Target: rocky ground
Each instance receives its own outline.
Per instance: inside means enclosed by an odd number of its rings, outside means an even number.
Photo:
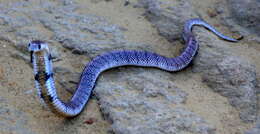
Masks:
[[[104,133],[127,134],[254,134],[260,134],[259,94],[260,90],[260,37],[260,22],[259,13],[260,2],[256,0],[132,0],[126,6],[124,0],[58,0],[54,1],[32,0],[0,0],[0,120],[0,134],[44,134],[48,133],[65,134],[100,134]],[[29,54],[26,47],[29,41],[36,39],[44,40],[50,44],[54,61],[54,66],[56,83],[60,97],[64,100],[68,100],[75,88],[84,65],[98,54],[117,49],[134,49],[152,51],[170,57],[179,55],[183,47],[183,41],[181,37],[183,24],[186,20],[195,17],[202,18],[224,33],[237,38],[243,35],[244,39],[237,43],[232,43],[221,40],[205,29],[200,27],[195,27],[194,32],[200,44],[200,49],[191,66],[181,71],[172,73],[152,68],[130,67],[121,67],[104,72],[98,79],[93,96],[84,110],[80,115],[72,119],[67,119],[57,116],[41,104],[34,86],[32,70],[29,60]]]

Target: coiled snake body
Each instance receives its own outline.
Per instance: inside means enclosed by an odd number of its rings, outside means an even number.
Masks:
[[[35,79],[36,88],[38,89],[39,95],[50,108],[54,111],[66,117],[72,117],[77,115],[81,112],[88,101],[97,79],[100,73],[106,70],[117,67],[122,66],[130,65],[134,66],[155,67],[163,70],[170,71],[177,71],[181,70],[189,65],[195,55],[197,51],[199,46],[197,41],[192,33],[192,27],[195,25],[200,25],[205,27],[214,33],[221,38],[228,41],[235,42],[239,40],[228,37],[222,34],[216,30],[206,22],[200,19],[191,19],[185,22],[183,36],[185,43],[186,47],[182,53],[178,56],[173,58],[168,58],[152,52],[143,51],[127,50],[120,50],[108,52],[103,54],[96,57],[86,65],[82,73],[77,89],[69,101],[65,102],[61,101],[57,95],[54,82],[52,65],[50,52],[48,46],[45,42],[37,40],[29,43],[28,48],[31,53],[31,60],[33,64]]]

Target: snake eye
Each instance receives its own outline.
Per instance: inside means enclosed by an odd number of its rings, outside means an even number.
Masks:
[[[41,49],[41,45],[38,45],[38,49]]]
[[[29,43],[28,45],[30,48],[31,44],[31,43]]]

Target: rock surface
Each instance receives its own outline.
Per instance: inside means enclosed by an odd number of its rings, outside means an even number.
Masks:
[[[232,57],[231,56],[224,58],[222,62],[217,63],[215,67],[210,68],[208,72],[203,75],[204,82],[206,82],[208,86],[210,86],[214,91],[219,93],[224,96],[229,98],[230,104],[237,108],[240,112],[240,115],[241,119],[247,122],[251,121],[251,122],[256,120],[258,108],[257,110],[256,82],[256,77],[255,68],[251,65],[246,62],[243,61],[238,59],[237,57]]]
[[[130,134],[134,133],[137,134],[151,133],[152,134],[165,134],[170,133],[174,134],[183,133],[196,133],[213,134],[215,131],[214,127],[211,126],[206,123],[205,120],[195,114],[184,108],[178,106],[179,104],[183,104],[186,100],[187,94],[181,90],[172,82],[170,82],[170,76],[163,74],[169,77],[169,78],[162,77],[159,79],[151,77],[155,74],[160,77],[162,74],[158,72],[151,73],[147,71],[143,70],[137,74],[132,74],[126,73],[129,71],[115,73],[114,75],[107,78],[103,78],[101,81],[103,86],[100,88],[99,83],[95,91],[99,99],[101,108],[104,114],[113,122],[112,129],[115,133]],[[113,81],[122,81],[120,85],[116,84],[117,83],[113,84]],[[116,77],[114,76],[120,76],[120,80]]]
[[[245,132],[245,134],[259,134],[260,132],[260,121],[259,119],[256,123],[256,126],[250,130]]]
[[[51,46],[51,52],[54,58],[54,72],[59,96],[67,101],[76,87],[80,74],[86,62],[90,61],[93,57],[103,52],[118,49],[134,49],[152,51],[168,56],[177,56],[183,43],[181,38],[183,23],[188,19],[201,16],[226,34],[231,32],[218,24],[222,24],[217,16],[225,14],[225,9],[221,12],[209,13],[208,9],[214,9],[214,2],[220,4],[218,0],[204,0],[200,3],[188,0],[180,0],[176,1],[168,0],[131,0],[129,5],[124,6],[124,0],[115,0],[111,1],[103,0],[72,1],[68,0],[48,1],[32,0],[22,1],[14,0],[6,2],[0,0],[0,62],[5,64],[0,64],[0,133],[59,133],[100,134],[104,133],[127,134],[135,133],[140,134],[146,133],[157,134],[171,133],[182,134],[227,134],[258,133],[258,123],[254,122],[259,112],[257,105],[258,101],[256,96],[260,83],[256,80],[260,71],[259,54],[260,48],[258,44],[244,40],[235,44],[226,42],[221,40],[203,28],[195,27],[194,32],[200,44],[200,49],[191,66],[179,72],[172,73],[150,68],[130,67],[123,67],[109,70],[101,74],[95,88],[93,96],[80,116],[73,119],[65,119],[57,116],[41,105],[34,89],[32,70],[26,45],[30,40],[39,39],[47,41]],[[222,4],[222,8],[229,8]],[[71,93],[65,92],[65,89]]]
[[[238,57],[230,57],[230,48],[224,45],[226,42],[221,42],[217,43],[216,38],[211,39],[210,40],[211,36],[207,34],[198,34],[201,35],[197,37],[201,43],[200,46],[201,49],[195,61],[195,65],[194,70],[203,72],[203,78],[205,81],[214,91],[218,92],[222,95],[229,98],[230,103],[234,106],[240,111],[240,115],[241,119],[247,122],[256,120],[257,113],[256,80],[256,73],[255,68]],[[147,16],[153,24],[154,23],[159,32],[162,33],[161,35],[168,39],[168,37],[177,37],[173,34],[181,35],[181,32],[177,32],[173,33],[172,30],[178,28],[176,21],[178,21],[182,25],[187,18],[191,18],[196,15],[192,9],[189,1],[182,0],[175,4],[175,7],[167,6],[166,9],[160,8],[159,7],[158,1],[150,0],[140,0],[138,4],[143,4],[143,7],[146,7]],[[198,31],[194,30],[197,32],[202,33],[202,30]],[[207,38],[201,41],[200,39],[202,38]],[[186,10],[183,12],[177,10]],[[172,26],[176,26],[174,29]],[[167,34],[171,32],[171,35]],[[173,12],[175,13],[173,16]]]
[[[228,4],[232,15],[234,20],[239,24],[249,30],[260,35],[260,17],[259,19],[260,13],[259,9],[260,7],[260,1],[258,0],[228,0]]]
[[[159,34],[161,35],[170,41],[172,41],[180,39],[182,34],[183,26],[184,22],[189,19],[199,17],[195,14],[194,10],[189,1],[182,0],[178,1],[173,1],[153,0],[139,0],[137,5],[136,3],[136,7],[142,7],[146,9],[145,15],[149,20],[151,23],[155,25],[158,30]]]

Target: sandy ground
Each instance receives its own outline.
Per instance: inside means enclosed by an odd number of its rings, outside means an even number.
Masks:
[[[76,132],[80,133],[97,134],[107,133],[109,129],[110,123],[103,118],[96,99],[91,99],[82,114],[74,119],[68,120],[56,116],[41,105],[39,103],[34,87],[32,69],[29,64],[22,60],[12,57],[12,54],[17,50],[10,42],[0,41],[0,89],[1,93],[0,96],[6,98],[7,107],[13,107],[16,109],[25,113],[27,118],[26,126],[31,129],[31,131],[39,134],[52,133],[72,133]],[[142,16],[144,9],[134,8],[130,5],[125,7],[123,0],[112,0],[108,2],[97,0],[77,0],[82,6],[86,6],[86,8],[78,10],[78,12],[83,13],[94,14],[100,16],[106,17],[112,24],[116,24],[126,29],[124,34],[128,41],[150,44],[154,47],[161,47],[162,49],[157,52],[172,51],[172,55],[166,55],[169,56],[173,56],[179,52],[180,42],[173,42],[179,45],[172,45],[172,48],[166,48],[162,45],[170,43],[158,34],[157,30]],[[199,75],[195,75],[189,74],[191,79],[187,80],[180,76],[176,81],[177,86],[189,93],[188,100],[186,103],[188,109],[207,119],[209,123],[214,125],[218,134],[241,134],[247,129],[252,127],[252,124],[248,124],[242,123],[236,110],[230,106],[227,99],[212,91],[202,83]],[[235,44],[230,44],[234,50],[234,52],[250,61],[251,63],[255,65],[258,73],[260,73],[260,64],[259,60],[260,56],[260,48],[259,44],[246,42],[246,36],[245,41]],[[59,63],[58,66],[65,66],[79,72],[81,71],[85,62],[90,60],[82,56],[75,56],[68,52],[63,48],[65,52],[60,55],[67,59]],[[206,13],[210,10],[211,4],[220,0],[200,0],[200,3],[194,1],[194,6],[200,8],[200,12],[205,12],[203,18],[207,20],[212,24],[218,24],[219,20],[216,18],[210,18]],[[70,95],[61,89],[60,92],[61,98],[67,99]],[[82,60],[83,58],[82,64],[72,64],[76,60]],[[85,122],[92,119],[93,118],[94,122],[92,125]],[[227,28],[220,26],[219,29],[223,30],[227,30]],[[131,4],[135,2],[135,0],[131,0]],[[0,2],[7,2],[3,0],[0,0]],[[224,33],[229,33],[229,31],[224,31]],[[10,2],[17,0],[7,1]],[[188,75],[186,73],[182,75]]]

